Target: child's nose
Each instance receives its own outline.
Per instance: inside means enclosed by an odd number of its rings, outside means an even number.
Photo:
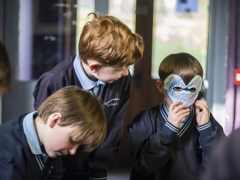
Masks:
[[[128,67],[125,66],[121,69],[123,69],[122,74],[122,76],[127,76],[129,72],[128,71]]]
[[[78,147],[73,147],[73,148],[69,150],[70,154],[72,155],[76,154],[77,148]]]

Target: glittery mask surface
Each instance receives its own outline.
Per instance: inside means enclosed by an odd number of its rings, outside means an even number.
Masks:
[[[164,87],[167,91],[167,93],[170,98],[173,102],[179,101],[183,104],[187,104],[187,107],[192,106],[195,101],[197,98],[202,86],[202,81],[203,83],[202,77],[198,75],[194,76],[194,78],[186,85],[180,76],[175,74],[170,74],[164,81]]]

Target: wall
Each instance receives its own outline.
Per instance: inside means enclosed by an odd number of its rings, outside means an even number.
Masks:
[[[225,109],[226,79],[227,53],[227,0],[210,0],[209,17],[209,34],[208,53],[208,57],[206,77],[208,81],[208,88],[206,91],[206,99],[208,103],[212,113],[216,120],[222,125],[225,131],[226,123],[225,118],[226,114]]]

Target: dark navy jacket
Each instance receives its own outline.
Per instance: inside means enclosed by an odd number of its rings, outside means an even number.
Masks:
[[[31,152],[30,148],[26,139],[25,134],[23,128],[23,120],[26,114],[24,114],[12,120],[8,121],[0,126],[0,180],[36,180],[55,179],[60,179],[60,176],[56,176],[53,172],[55,171],[55,167],[61,167],[61,158],[48,158],[47,162],[42,170],[38,162],[39,158]]]
[[[213,158],[209,166],[205,172],[201,176],[199,179],[204,180],[239,180],[240,178],[240,128],[234,130],[229,136],[220,143],[219,148],[215,150],[213,154]]]
[[[107,120],[108,125],[108,129],[107,136],[103,144],[95,151],[90,154],[82,151],[80,146],[75,156],[64,156],[64,165],[66,168],[66,172],[70,177],[65,179],[74,179],[75,177],[71,176],[71,174],[86,175],[90,174],[91,177],[107,177],[107,169],[112,163],[112,154],[118,152],[122,134],[123,124],[129,100],[130,94],[131,77],[130,72],[128,76],[124,76],[110,84],[106,84],[104,88],[101,101]],[[82,88],[74,69],[73,64],[75,56],[68,59],[64,60],[57,65],[51,70],[43,74],[39,79],[34,90],[33,95],[35,99],[34,106],[36,110],[45,99],[56,91],[63,87],[67,86],[76,85]],[[82,176],[77,177],[76,175],[76,179]]]
[[[194,109],[193,111],[191,120],[186,129],[184,126],[178,134],[166,127],[166,120],[160,112],[160,106],[158,105],[145,110],[140,113],[136,116],[128,127],[131,158],[133,163],[133,167],[130,180],[176,180],[174,179],[183,180],[194,180],[202,170],[208,166],[211,159],[211,151],[215,149],[217,144],[221,139],[226,137],[220,124],[216,121],[212,115],[210,117],[211,127],[200,133],[197,129],[197,124]]]

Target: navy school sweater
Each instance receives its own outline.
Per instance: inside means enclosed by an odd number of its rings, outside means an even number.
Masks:
[[[28,144],[23,128],[23,119],[28,114],[23,114],[13,119],[8,121],[0,126],[0,180],[30,180],[61,179],[61,174],[55,175],[56,169],[57,169],[59,173],[62,166],[62,161],[60,157],[54,158],[48,158],[48,159],[44,166],[40,163],[41,160],[39,156],[32,153]]]
[[[184,180],[194,180],[207,168],[211,160],[212,153],[217,147],[218,142],[222,139],[226,137],[220,124],[216,121],[212,115],[210,115],[210,126],[200,133],[197,128],[197,124],[194,110],[192,110],[192,116],[179,132],[175,132],[166,126],[166,117],[160,110],[161,104],[147,109],[139,113],[128,126],[130,150],[133,167],[130,180],[162,180],[160,179],[169,180],[173,179]]]

